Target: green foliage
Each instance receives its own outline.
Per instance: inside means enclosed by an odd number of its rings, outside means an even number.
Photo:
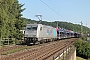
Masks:
[[[17,52],[22,51],[20,50],[30,49],[30,47],[24,47],[22,48],[10,50],[6,52],[2,53],[2,55],[6,55]]]
[[[77,60],[86,60],[82,58],[77,56],[76,59]]]
[[[81,39],[80,39],[76,41],[76,47],[77,55],[83,58],[90,58],[90,44],[87,42]]]
[[[81,36],[80,38],[85,41],[87,41],[87,37]]]
[[[26,24],[26,19],[22,17],[20,16],[22,16],[21,12],[22,12],[26,9],[21,9],[24,4],[19,4],[18,0],[0,0],[0,31],[1,29],[0,34],[0,38],[13,38],[20,39],[24,36],[22,35],[24,34],[20,33],[21,28],[22,30],[23,28]]]

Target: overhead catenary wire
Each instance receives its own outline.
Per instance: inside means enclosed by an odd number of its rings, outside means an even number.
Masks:
[[[63,13],[62,13],[58,7],[50,0],[48,0],[54,7],[64,15],[65,14]],[[64,16],[64,20],[65,19],[69,17],[66,17]]]
[[[52,10],[56,13],[61,17],[65,19],[63,16],[56,11],[43,1],[41,0],[39,0]]]
[[[35,18],[35,15],[39,15],[41,14],[37,14],[34,12],[26,11],[34,15]],[[42,16],[44,19],[48,19],[48,18],[42,15]],[[43,20],[41,21],[45,21],[47,20]],[[33,10],[35,11],[34,8]],[[37,10],[36,9],[36,11],[37,11]]]
[[[60,11],[56,5],[50,0],[47,1],[50,1],[50,4],[51,2],[53,6],[56,6],[54,7],[58,9],[58,11]]]

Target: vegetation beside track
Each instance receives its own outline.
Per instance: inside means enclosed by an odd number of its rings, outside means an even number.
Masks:
[[[90,58],[90,42],[89,44],[86,40],[86,37],[83,37],[79,38],[76,42],[76,48],[77,56],[79,56],[86,59]]]
[[[38,44],[40,45],[29,46],[25,46],[21,48],[17,49],[8,50],[8,51],[2,53],[2,55],[6,55],[17,52],[21,51],[26,49],[26,50],[30,49],[34,47],[42,46],[42,44]],[[4,48],[4,47],[3,46],[3,48]]]
[[[19,31],[22,30],[25,25],[26,25],[26,21],[25,18],[23,18],[21,13],[26,9],[24,7],[22,10],[22,8],[24,4],[19,4],[19,1],[17,0],[0,0],[0,30],[1,28],[0,33],[0,39],[5,38],[15,38],[19,40],[23,37],[23,34]]]
[[[23,48],[10,50],[6,52],[2,53],[2,55],[6,55],[17,52],[22,51],[20,50],[30,49],[30,47],[23,47]]]
[[[85,59],[77,56],[76,59],[77,60],[85,60]]]

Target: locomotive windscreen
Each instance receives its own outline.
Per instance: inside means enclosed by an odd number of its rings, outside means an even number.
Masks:
[[[25,29],[29,31],[30,30],[37,30],[37,26],[29,26]]]
[[[27,25],[26,28],[25,33],[25,37],[36,37],[37,33],[37,31],[38,25]]]

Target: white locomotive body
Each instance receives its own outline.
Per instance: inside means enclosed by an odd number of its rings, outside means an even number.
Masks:
[[[49,41],[57,39],[57,32],[55,28],[53,27],[40,24],[27,24],[25,32],[25,37],[24,38],[25,42],[29,44],[30,43],[43,42]]]

